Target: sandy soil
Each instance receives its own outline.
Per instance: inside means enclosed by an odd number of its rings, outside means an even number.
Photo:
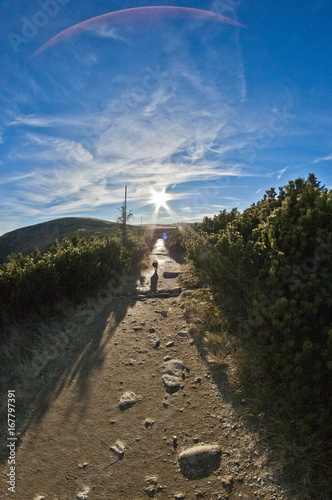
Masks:
[[[226,380],[216,384],[209,367],[205,364],[188,332],[189,327],[184,320],[181,296],[145,297],[127,291],[120,296],[112,298],[84,329],[85,346],[79,356],[68,362],[48,407],[39,420],[28,428],[17,451],[16,493],[8,492],[6,482],[7,467],[2,468],[0,488],[1,498],[64,500],[82,499],[116,500],[120,499],[141,500],[149,498],[172,499],[280,499],[286,498],[274,481],[272,469],[262,448],[257,442],[257,434],[247,427],[239,417],[233,406]],[[202,443],[219,445],[221,449],[220,466],[206,477],[191,479],[185,478],[179,467],[178,455],[183,450]],[[158,259],[158,289],[169,291],[179,286],[178,278],[163,279],[164,271],[179,272],[182,267],[169,257],[163,245],[163,241],[159,239],[150,259]],[[179,390],[173,393],[167,392],[162,380],[162,367],[165,357],[181,360],[185,364]],[[124,410],[119,409],[120,399],[125,392],[135,393],[137,402]],[[151,266],[139,284],[139,291],[148,292],[153,270]],[[159,338],[160,346],[152,347],[153,335]]]

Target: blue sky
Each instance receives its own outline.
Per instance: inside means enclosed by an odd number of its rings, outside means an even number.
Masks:
[[[199,221],[222,210],[237,207],[242,210],[260,199],[267,188],[283,186],[288,180],[314,172],[322,183],[332,189],[332,38],[331,34],[332,4],[327,0],[269,0],[155,1],[92,0],[83,3],[75,0],[0,1],[1,50],[0,147],[0,234],[20,227],[61,217],[76,216],[115,220],[124,197],[124,186],[128,185],[128,204],[134,213],[133,223],[156,221],[162,223]],[[129,12],[119,23],[115,15],[106,22],[95,24],[36,53],[46,43],[61,32],[89,19],[124,9],[167,5],[207,10],[231,18],[245,27],[209,19],[207,15],[183,17],[176,10],[153,21]]]

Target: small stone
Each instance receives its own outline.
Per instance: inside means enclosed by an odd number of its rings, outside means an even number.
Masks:
[[[176,448],[177,448],[178,445],[177,436],[173,436],[172,440],[173,444],[173,447]]]
[[[138,398],[135,393],[131,392],[127,392],[122,395],[119,403],[119,407],[122,411],[127,409],[134,405],[138,400]]]
[[[154,425],[155,421],[151,419],[146,419],[144,422],[144,427],[146,428],[150,427]]]
[[[184,338],[188,336],[187,332],[185,331],[179,331],[177,335],[182,338]]]
[[[87,500],[88,496],[89,491],[90,493],[90,488],[86,486],[87,487],[84,487],[82,491],[77,494],[77,500]]]
[[[125,446],[123,442],[122,441],[118,441],[114,444],[116,445],[111,446],[110,449],[119,459],[120,460],[122,460],[125,452]]]
[[[195,383],[201,383],[202,380],[201,377],[197,377],[195,381]]]
[[[167,402],[163,402],[163,406],[166,410],[167,409],[169,405],[168,404]]]
[[[158,485],[158,478],[156,477],[147,477],[145,478],[146,482],[146,486],[144,489],[144,491],[149,498],[153,498],[162,488],[159,486]]]
[[[87,464],[89,463],[85,462],[81,464],[79,464],[78,468],[80,469],[84,469],[89,465]]]
[[[155,333],[156,330],[154,328],[150,328],[149,331],[149,333]]]
[[[167,355],[167,357],[166,355],[163,359],[165,362],[170,360],[171,358],[171,357]]]
[[[160,340],[156,335],[152,334],[150,336],[149,334],[150,344],[154,349],[157,349],[160,345]]]
[[[163,310],[163,312],[162,310],[160,314],[162,315],[162,316],[166,318],[167,316],[167,312]]]
[[[47,497],[43,495],[39,495],[33,498],[35,499],[32,500],[47,500]]]
[[[165,346],[167,347],[165,348],[170,348],[174,346],[174,341],[172,341],[168,342]]]
[[[178,458],[178,462],[180,467],[181,473],[188,478],[195,478],[206,477],[212,474],[213,471],[219,468],[221,459],[221,448],[217,445],[198,445],[181,452]]]
[[[134,332],[142,331],[141,330],[143,329],[140,327],[135,327],[133,328]]]
[[[185,498],[185,494],[181,492],[178,492],[174,494],[174,500],[184,500]]]
[[[234,479],[232,476],[228,475],[229,476],[224,476],[221,481],[223,486],[227,493],[231,493],[234,485]]]
[[[112,425],[114,425],[116,422],[116,420],[111,420],[110,423]]]

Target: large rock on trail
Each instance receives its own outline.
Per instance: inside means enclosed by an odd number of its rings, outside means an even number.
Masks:
[[[207,477],[215,470],[219,468],[221,459],[221,448],[217,445],[198,445],[183,451],[179,454],[178,461],[181,472],[186,478],[192,478]]]
[[[167,392],[172,393],[178,391],[180,387],[180,384],[182,380],[181,376],[185,367],[184,363],[180,360],[176,359],[171,359],[167,361],[162,365],[162,370],[163,374],[162,379],[164,385]]]

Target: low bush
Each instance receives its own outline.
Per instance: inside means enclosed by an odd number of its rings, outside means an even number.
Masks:
[[[250,373],[252,386],[262,387],[254,377],[264,378],[264,384],[269,388],[261,404],[277,413],[287,415],[289,436],[303,447],[315,435],[315,454],[319,446],[322,458],[331,445],[332,376],[332,192],[321,186],[314,175],[310,174],[307,180],[297,179],[280,188],[278,196],[274,188],[266,192],[262,200],[240,213],[236,209],[228,213],[224,211],[211,219],[206,218],[192,230],[187,230],[180,240],[186,242],[187,254],[213,292],[214,297],[229,324],[229,334],[237,339],[243,353],[248,352],[246,376]],[[256,392],[255,397],[259,400],[262,396]]]
[[[65,299],[75,302],[79,302],[86,297],[96,292],[112,281],[114,285],[118,284],[122,276],[130,271],[143,257],[147,251],[147,247],[143,239],[128,234],[125,247],[120,238],[101,238],[93,237],[88,240],[74,236],[71,240],[63,240],[61,244],[55,241],[50,251],[42,254],[37,250],[31,254],[25,256],[21,254],[9,256],[8,263],[0,267],[0,293],[1,315],[0,320],[3,327],[9,324],[14,320],[33,314],[52,312],[59,301]]]

